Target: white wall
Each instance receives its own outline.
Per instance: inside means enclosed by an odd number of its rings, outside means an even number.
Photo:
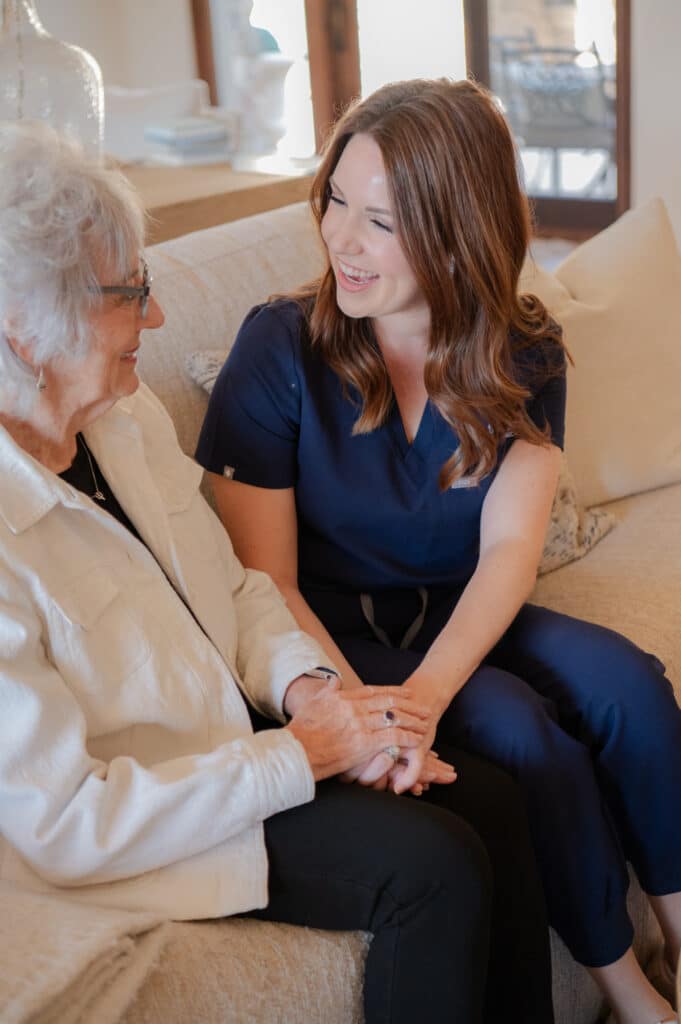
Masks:
[[[632,0],[632,105],[631,128],[632,158],[632,206],[636,206],[653,196],[659,195],[665,200],[678,239],[681,244],[681,5],[680,0]]]
[[[100,64],[105,84],[138,87],[171,84],[196,77],[196,66],[193,31],[189,0],[36,0],[36,7],[45,28],[61,39],[81,46],[90,52]]]
[[[414,0],[390,0],[389,17],[386,16],[386,4],[371,0],[358,0],[357,5],[362,96],[368,95],[387,82],[407,78],[449,76],[455,78],[465,77],[466,73],[464,24],[462,0],[419,0],[420,18],[414,18]]]

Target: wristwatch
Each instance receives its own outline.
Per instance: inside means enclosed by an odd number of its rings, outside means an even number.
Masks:
[[[339,672],[332,668],[323,666],[317,666],[302,673],[304,676],[327,681],[327,682],[335,678],[340,679],[342,678]]]

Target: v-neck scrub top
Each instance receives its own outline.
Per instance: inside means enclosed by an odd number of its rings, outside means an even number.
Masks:
[[[297,511],[299,587],[373,592],[386,588],[463,587],[473,573],[478,559],[481,508],[497,469],[473,487],[464,480],[442,493],[438,485],[439,470],[459,445],[457,435],[429,400],[413,443],[408,442],[395,401],[385,424],[369,433],[353,436],[352,429],[361,408],[358,392],[346,387],[311,344],[302,309],[289,299],[255,307],[247,317],[215,383],[195,457],[209,471],[261,488],[294,488]],[[513,359],[517,380],[533,392],[526,405],[529,416],[541,429],[548,422],[552,443],[563,446],[565,399],[565,372],[563,350],[549,339],[519,348]],[[510,437],[498,453],[501,461],[511,443]]]

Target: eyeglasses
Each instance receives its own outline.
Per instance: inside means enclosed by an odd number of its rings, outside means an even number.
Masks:
[[[127,285],[109,286],[99,286],[97,290],[102,294],[122,295],[131,301],[135,298],[138,298],[140,302],[140,317],[145,320],[147,314],[152,281],[152,277],[145,259],[141,256],[142,274],[142,284],[138,286]]]

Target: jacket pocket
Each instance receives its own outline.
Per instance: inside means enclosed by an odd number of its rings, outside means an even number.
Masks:
[[[102,564],[97,564],[75,577],[62,583],[52,595],[54,601],[49,632],[53,660],[71,686],[85,692],[97,691],[102,683],[116,684],[127,678],[149,659],[151,652],[149,639],[135,610],[135,604]]]

